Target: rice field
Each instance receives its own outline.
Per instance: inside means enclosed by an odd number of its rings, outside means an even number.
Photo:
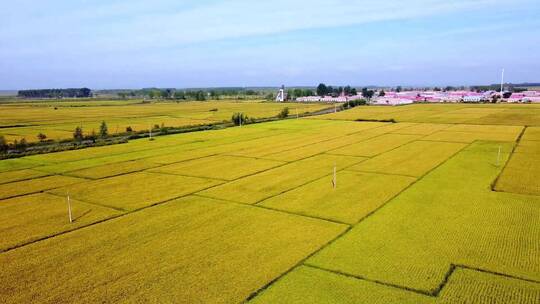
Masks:
[[[143,131],[152,128],[156,125],[171,127],[180,127],[212,124],[231,120],[232,113],[241,112],[252,118],[260,118],[275,117],[285,107],[289,107],[291,112],[301,114],[326,109],[328,105],[320,104],[272,103],[253,101],[218,101],[173,103],[173,102],[152,103],[111,101],[55,102],[12,102],[0,105],[0,112],[2,116],[0,123],[0,135],[4,136],[8,142],[24,139],[29,142],[38,141],[37,135],[42,132],[49,139],[59,140],[72,138],[76,126],[82,126],[84,134],[89,134],[93,131],[98,133],[101,122],[106,120],[110,134],[121,133],[125,132],[127,127],[131,127],[133,131]]]
[[[7,303],[85,303],[142,302],[221,303],[540,303],[540,129],[526,119],[540,109],[534,105],[444,105],[395,107],[360,107],[338,113],[201,132],[162,136],[152,141],[142,139],[123,144],[0,160],[0,302]],[[174,105],[130,105],[157,116],[164,116],[161,110]],[[189,115],[205,120],[207,113],[192,104]],[[396,118],[397,123],[354,121],[365,119]],[[36,119],[42,109],[30,109]],[[98,114],[90,108],[89,116]]]

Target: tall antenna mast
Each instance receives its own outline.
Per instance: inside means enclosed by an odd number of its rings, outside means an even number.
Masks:
[[[501,80],[501,89],[500,87],[501,98],[502,98],[504,86],[504,71],[505,71],[503,67],[502,71]]]

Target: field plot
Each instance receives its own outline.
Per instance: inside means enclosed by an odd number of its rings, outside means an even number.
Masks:
[[[46,176],[44,177],[38,178],[9,183],[0,185],[0,199],[10,198],[21,195],[28,194],[36,193],[68,185],[84,182],[85,179],[63,176]]]
[[[540,130],[522,124],[536,115],[538,107],[503,105],[425,105],[398,107],[368,107],[303,119],[291,119],[226,129],[161,136],[152,141],[141,139],[118,145],[91,148],[0,161],[0,302],[17,303],[99,302],[268,303],[540,303],[540,175]],[[226,114],[208,111],[211,103],[133,105],[129,107],[107,104],[111,111],[126,110],[113,121],[175,118],[200,120],[217,119]],[[36,104],[25,120],[43,119],[43,123],[69,127],[73,122],[55,117],[42,117],[42,108]],[[78,109],[87,124],[95,123],[104,110],[92,107]],[[228,110],[246,112],[250,109],[265,113],[259,104],[234,103]],[[392,123],[355,121],[366,110],[371,119],[402,119],[407,122]],[[66,198],[70,194],[75,222],[69,224]],[[267,108],[269,113],[284,107],[284,103]],[[64,106],[55,111],[70,112]]]
[[[82,201],[123,210],[134,210],[169,200],[201,190],[208,187],[216,185],[223,182],[214,180],[191,177],[167,175],[154,173],[134,173],[125,175],[92,181],[67,187],[51,190],[50,193],[59,195],[63,195],[68,192],[74,198]],[[110,189],[116,189],[112,192]]]
[[[0,230],[2,234],[0,241],[0,251],[17,246],[29,243],[36,240],[67,231],[74,230],[78,228],[110,217],[120,213],[114,210],[84,203],[75,200],[71,200],[73,223],[69,223],[67,203],[65,196],[57,196],[44,193],[30,195],[17,197],[0,201]]]
[[[2,184],[29,179],[41,177],[48,175],[47,173],[29,169],[23,169],[21,170],[13,171],[9,171],[0,173],[0,184]]]
[[[522,140],[516,148],[515,152],[495,184],[495,190],[499,191],[535,195],[540,195],[540,141],[524,141]]]
[[[84,132],[90,134],[93,129],[96,133],[99,129],[99,125],[104,119],[108,124],[110,134],[124,132],[129,125],[134,131],[147,130],[155,125],[173,127],[193,126],[230,121],[233,113],[242,112],[253,118],[263,118],[274,117],[285,107],[290,107],[291,113],[300,114],[322,110],[329,106],[324,104],[272,103],[249,101],[236,102],[226,101],[189,102],[176,103],[167,102],[147,104],[128,102],[96,102],[88,101],[75,104],[68,102],[64,103],[52,102],[15,103],[0,105],[0,111],[4,114],[1,124],[0,135],[4,135],[8,141],[25,139],[30,142],[37,141],[37,133],[44,133],[48,138],[57,140],[71,138],[74,128],[81,125]]]
[[[464,147],[465,144],[441,142],[415,141],[388,152],[382,154],[350,168],[350,170],[354,170],[368,172],[382,173],[403,175],[417,177],[421,176],[444,161]]]
[[[396,107],[378,106],[356,107],[350,110],[318,116],[317,120],[322,118],[336,120],[389,120],[393,119],[398,122],[436,123],[437,124],[481,124],[486,125],[529,126],[540,126],[540,105],[536,104],[529,105],[509,104],[484,105],[480,104],[475,105],[465,104],[414,104],[416,105],[400,106]]]
[[[354,156],[360,156],[371,157],[376,155],[393,149],[419,138],[419,136],[413,135],[387,134],[368,140],[354,144],[341,148],[330,151],[331,154]]]
[[[257,174],[253,175],[201,192],[201,195],[248,204],[253,204],[265,199],[279,194],[291,189],[295,188],[332,173],[335,164],[339,170],[360,162],[365,158],[344,156],[326,155],[319,155],[289,164]]]
[[[307,261],[308,264],[373,280],[424,292],[428,294],[435,294],[453,264],[457,264],[536,282],[535,289],[540,288],[540,264],[538,260],[538,236],[540,232],[540,197],[522,196],[491,192],[489,186],[501,170],[491,161],[497,157],[496,144],[491,144],[494,149],[488,151],[484,144],[460,153],[413,185],[375,214],[356,226],[348,233]],[[516,291],[510,288],[504,291],[511,294]],[[509,153],[503,153],[504,160]]]
[[[57,303],[67,298],[74,302],[111,302],[124,301],[202,303],[238,303],[271,280],[291,267],[304,257],[344,231],[345,226],[287,214],[200,198],[188,197],[121,217],[104,223],[1,254],[0,259],[0,293],[7,302],[24,302]]]
[[[267,170],[285,163],[281,162],[261,159],[256,159],[243,157],[225,156],[212,156],[165,166],[150,170],[151,172],[172,174],[226,180],[233,180],[245,176],[254,174],[261,171]]]
[[[333,176],[326,176],[318,180],[271,198],[260,203],[263,206],[280,210],[338,221],[353,224],[372,212],[412,183],[416,179],[408,177],[353,172],[345,170],[340,172],[337,176],[337,185],[335,190],[332,185]]]
[[[90,179],[98,179],[120,175],[144,170],[154,167],[158,165],[142,160],[137,161],[131,161],[108,164],[106,165],[96,166],[80,170],[74,171],[69,172],[68,175],[72,176],[85,178]]]

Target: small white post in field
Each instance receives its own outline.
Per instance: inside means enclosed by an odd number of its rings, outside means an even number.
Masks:
[[[337,113],[337,105],[338,104],[334,103],[335,108],[334,113]]]
[[[149,131],[149,139],[152,140],[152,127],[150,124]]]
[[[296,112],[296,118],[298,119],[299,118],[298,109],[299,108],[295,108]]]
[[[501,147],[500,145],[498,149],[497,162],[497,166],[501,165],[500,164],[501,148]]]
[[[67,193],[67,200],[68,208],[69,220],[71,224],[73,222],[72,215],[71,205],[69,193]]]
[[[239,126],[242,127],[242,116],[240,113],[239,118]]]
[[[333,176],[333,180],[332,182],[334,190],[337,186],[337,181],[336,168],[336,164],[334,164]]]

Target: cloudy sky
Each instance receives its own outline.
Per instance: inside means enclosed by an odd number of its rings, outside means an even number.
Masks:
[[[94,1],[74,0],[19,0],[3,2],[0,12],[0,89],[9,89],[87,86],[93,88],[190,87],[241,86],[315,85],[321,82],[337,85],[458,85],[495,83],[499,81],[501,68],[505,67],[508,82],[540,82],[540,0],[458,0],[454,1],[422,0],[357,1],[353,0],[275,0],[271,1],[237,0],[98,0]]]

